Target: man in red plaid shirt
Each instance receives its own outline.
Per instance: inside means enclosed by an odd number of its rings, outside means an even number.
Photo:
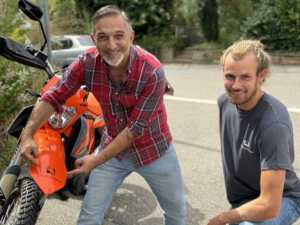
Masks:
[[[30,161],[35,162],[36,145],[33,139],[33,134],[47,119],[55,111],[61,111],[61,106],[67,98],[74,94],[81,85],[86,85],[101,104],[107,128],[103,135],[101,143],[95,154],[86,156],[76,161],[76,169],[69,172],[70,176],[78,174],[91,172],[88,185],[88,189],[84,199],[77,225],[100,225],[114,193],[126,177],[132,172],[137,172],[145,179],[150,186],[164,212],[165,225],[184,225],[186,213],[183,184],[180,168],[172,142],[172,137],[167,122],[167,117],[163,99],[167,83],[163,69],[159,61],[152,55],[139,47],[133,45],[134,32],[125,13],[114,6],[107,6],[98,10],[92,19],[93,30],[91,35],[96,47],[88,51],[71,64],[66,73],[65,79],[55,88],[45,93],[33,111],[31,118],[23,133],[21,143],[21,152]]]

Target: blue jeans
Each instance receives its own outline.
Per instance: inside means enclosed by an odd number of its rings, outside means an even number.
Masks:
[[[299,204],[296,203],[295,200],[294,200],[290,198],[283,198],[282,201],[280,212],[278,216],[276,218],[268,220],[261,222],[251,222],[245,221],[238,224],[240,225],[291,225],[299,218],[300,214],[300,209]]]
[[[156,197],[161,207],[164,211],[164,215],[165,225],[185,225],[186,210],[185,203],[184,190],[180,167],[177,158],[173,145],[170,145],[170,147],[162,157],[153,162],[148,165],[137,168],[134,165],[128,154],[128,152],[122,160],[114,158],[99,166],[92,170],[89,180],[88,189],[83,201],[77,225],[101,225],[105,214],[112,200],[113,195],[126,177],[132,172],[136,172],[142,176],[149,185]]]

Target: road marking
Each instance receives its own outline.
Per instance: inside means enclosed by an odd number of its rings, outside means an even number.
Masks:
[[[216,101],[212,100],[200,99],[196,99],[188,98],[178,97],[165,95],[165,99],[170,100],[185,102],[189,102],[193,103],[204,104],[216,105],[217,104]]]
[[[216,105],[217,103],[217,102],[213,100],[203,99],[196,99],[190,98],[178,97],[165,95],[165,99],[169,100],[185,102],[197,103],[198,104],[203,104]],[[288,108],[288,111],[292,113],[300,113],[300,108],[291,107],[293,108]]]

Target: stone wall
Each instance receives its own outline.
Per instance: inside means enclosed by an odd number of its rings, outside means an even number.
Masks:
[[[210,50],[195,48],[188,48],[184,50],[183,51],[176,54],[174,59],[173,60],[174,63],[182,63],[209,64],[218,64],[223,51],[219,50]],[[272,59],[272,63],[274,64],[291,65],[300,65],[300,52],[291,53],[287,52],[271,52],[270,54]],[[167,61],[170,62],[170,59]]]

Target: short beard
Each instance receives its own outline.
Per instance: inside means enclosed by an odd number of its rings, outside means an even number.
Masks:
[[[103,56],[104,61],[109,65],[115,67],[120,65],[124,58],[124,54],[122,54],[122,56],[117,60],[113,61],[109,59],[105,56]]]
[[[127,51],[121,55],[119,59],[116,61],[112,61],[109,59],[104,55],[103,56],[104,61],[109,65],[113,67],[119,66],[121,64],[125,57],[125,55],[129,55],[131,45],[129,45]]]

